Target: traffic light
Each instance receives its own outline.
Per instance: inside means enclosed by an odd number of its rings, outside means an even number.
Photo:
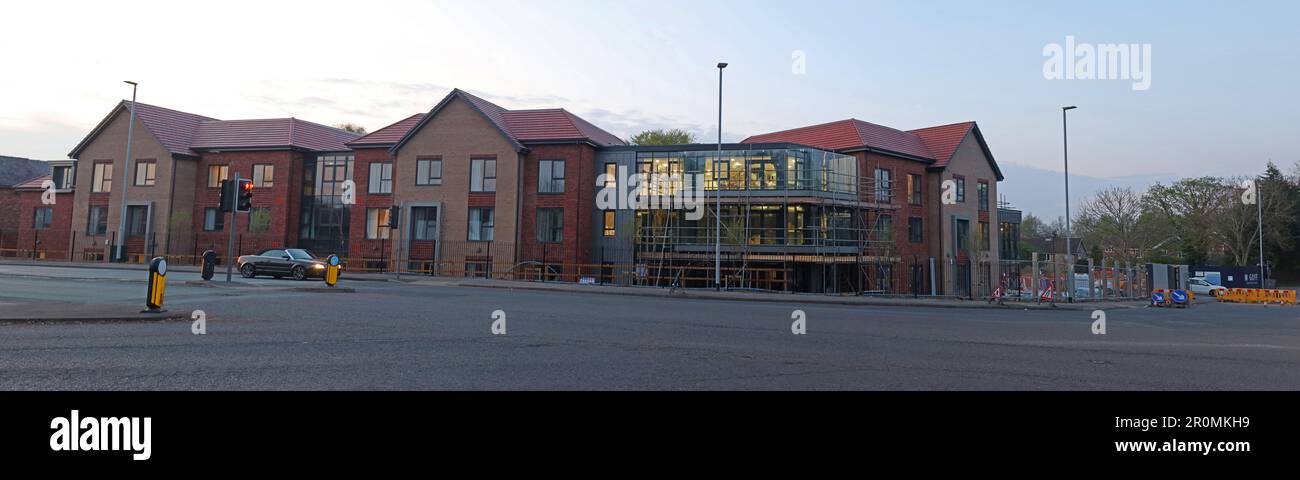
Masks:
[[[399,228],[400,207],[396,206],[391,206],[389,210],[388,222],[388,226],[390,229]]]
[[[240,179],[238,185],[238,199],[236,211],[239,212],[250,212],[252,207],[253,188],[253,184],[252,180],[246,179]]]
[[[232,180],[220,180],[220,187],[219,211],[223,213],[234,211],[235,196],[234,188],[235,184]]]

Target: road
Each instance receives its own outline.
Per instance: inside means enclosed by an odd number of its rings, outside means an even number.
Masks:
[[[258,279],[236,288],[184,285],[196,274],[174,271],[167,293],[169,309],[206,312],[206,335],[192,335],[190,322],[0,324],[0,389],[191,390],[226,389],[630,389],[641,390],[896,389],[1025,390],[1300,389],[1300,307],[1202,304],[1188,310],[1132,309],[1107,311],[1107,334],[1093,335],[1091,312],[929,308],[812,304],[792,295],[789,303],[657,298],[625,295],[541,292],[532,290],[415,285],[392,282],[349,282],[355,293],[293,292],[302,281]],[[144,284],[140,271],[0,265],[0,310],[33,301],[108,304],[141,304]],[[791,314],[796,309],[806,312],[806,335],[791,334]],[[493,311],[505,313],[506,334],[492,335]]]

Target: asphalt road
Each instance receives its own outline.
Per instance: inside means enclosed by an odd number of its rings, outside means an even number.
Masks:
[[[1202,304],[1187,310],[1135,309],[1107,311],[1107,334],[1093,335],[1091,312],[847,306],[804,303],[764,303],[459,287],[436,287],[383,282],[350,282],[356,293],[314,293],[293,291],[302,281],[259,279],[234,288],[183,285],[193,274],[173,271],[167,308],[206,312],[206,335],[192,335],[190,322],[0,324],[0,389],[307,389],[1008,389],[1017,390],[1300,389],[1300,307]],[[140,271],[0,265],[0,310],[31,301],[126,304],[142,303],[144,284]],[[805,311],[807,335],[791,334],[792,311]],[[493,311],[505,313],[506,334],[492,335]]]

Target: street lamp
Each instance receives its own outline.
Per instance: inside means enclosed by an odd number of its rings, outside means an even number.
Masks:
[[[1068,135],[1067,118],[1066,113],[1070,110],[1077,108],[1077,106],[1067,106],[1061,107],[1062,111],[1063,127],[1063,148],[1064,168],[1065,190],[1065,250],[1067,261],[1072,253],[1071,234],[1070,200],[1069,191],[1068,168]],[[1069,268],[1070,275],[1068,281],[1071,288],[1067,289],[1066,297],[1068,302],[1072,302],[1073,298],[1073,263]]]
[[[132,86],[132,98],[130,108],[130,118],[128,126],[128,135],[126,151],[126,157],[124,163],[124,170],[120,176],[123,178],[119,221],[114,257],[117,262],[125,262],[126,247],[125,242],[126,217],[127,213],[128,189],[132,179],[128,177],[132,174],[131,167],[133,136],[133,131],[136,115],[136,94],[138,87],[137,82],[127,80],[123,82]]]
[[[715,291],[720,291],[721,281],[721,244],[720,240],[721,232],[721,184],[719,176],[722,158],[722,110],[723,88],[723,71],[729,64],[721,61],[717,66],[719,73],[718,124],[717,151],[713,171],[716,199],[715,222]]]

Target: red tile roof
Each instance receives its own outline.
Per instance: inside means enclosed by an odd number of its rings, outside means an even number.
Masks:
[[[13,189],[18,190],[42,189],[42,183],[47,180],[52,180],[52,174],[44,174],[19,183],[13,186]]]
[[[293,147],[316,151],[341,151],[350,149],[344,143],[357,139],[359,135],[339,129],[294,118],[277,118],[272,119],[210,121],[201,123],[190,147],[195,150],[280,148]]]
[[[931,161],[936,160],[919,137],[905,132],[855,119],[849,119],[829,123],[752,136],[742,141],[742,143],[764,143],[785,142],[796,143],[829,150],[839,151],[867,147],[879,149]]]
[[[287,118],[256,120],[234,120],[226,121],[137,102],[135,110],[140,123],[172,154],[192,156],[198,156],[197,149],[230,148],[279,148],[294,147],[317,151],[334,151],[347,150],[345,143],[358,137],[358,135],[338,129],[294,118]],[[122,101],[108,116],[69,153],[69,157],[76,158],[85,147],[120,113],[129,113],[131,101]]]
[[[406,133],[423,119],[425,115],[424,113],[418,113],[349,142],[348,145],[354,147],[377,146],[390,146],[398,142]]]
[[[911,130],[907,132],[921,139],[925,146],[934,156],[936,160],[935,167],[945,167],[962,141],[975,125],[975,122],[963,122],[954,124]]]
[[[620,146],[626,144],[618,137],[563,109],[509,110],[460,89],[453,89],[442,101],[407,130],[400,140],[394,143],[393,150],[398,148],[416,131],[420,128],[451,100],[457,98],[464,100],[481,113],[518,149],[524,149],[524,143],[557,142],[589,142],[598,146]],[[389,127],[397,128],[400,122]]]

